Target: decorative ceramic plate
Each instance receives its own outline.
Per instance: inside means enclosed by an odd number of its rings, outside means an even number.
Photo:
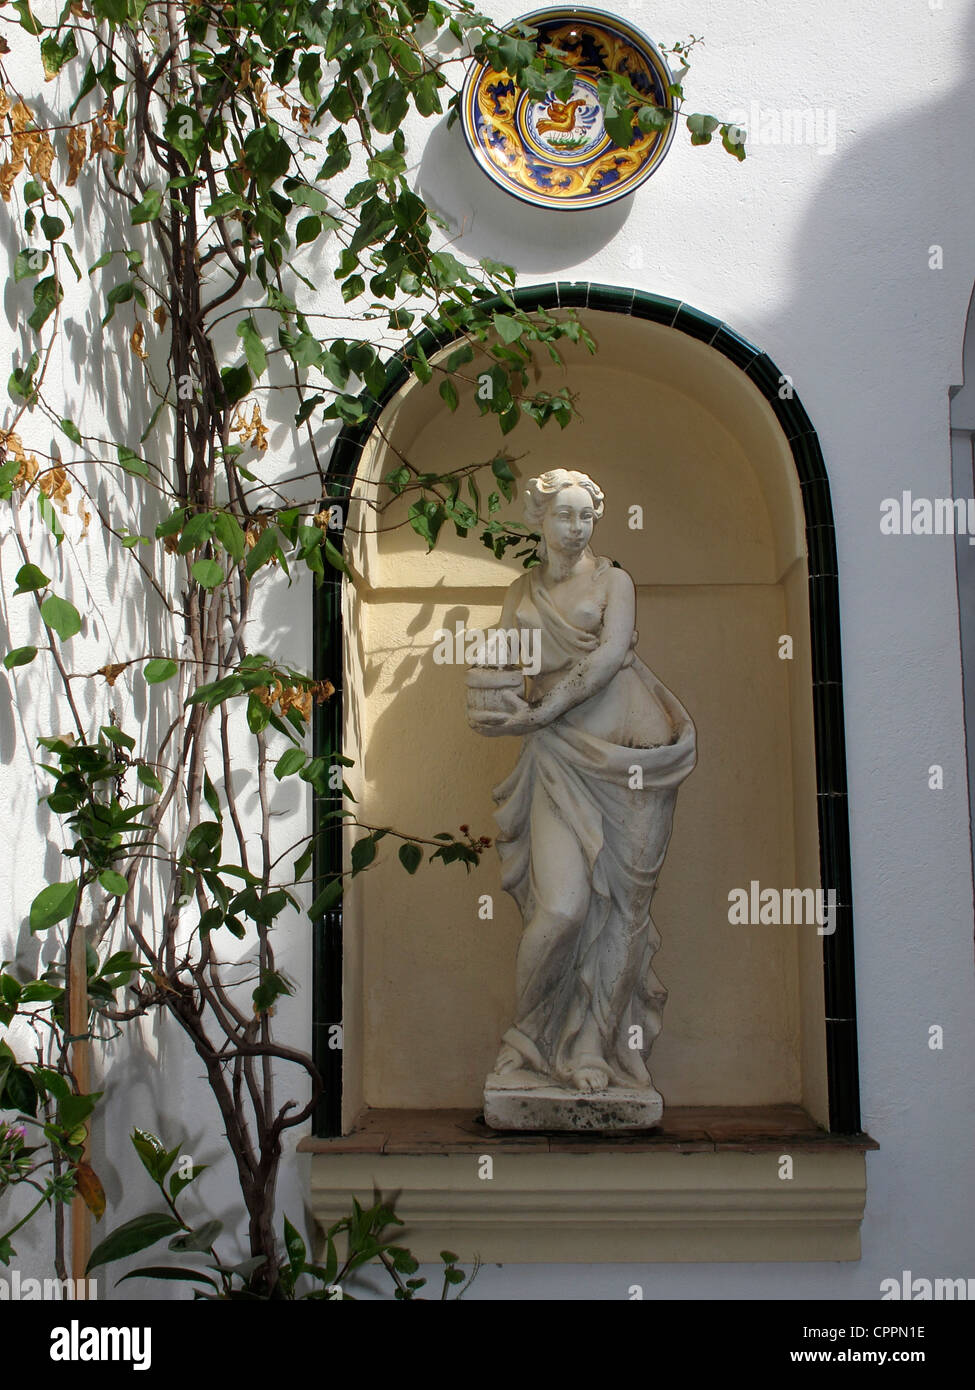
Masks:
[[[670,145],[676,123],[673,117],[664,131],[636,132],[632,143],[626,150],[613,143],[605,128],[596,86],[602,72],[624,74],[650,103],[674,111],[675,101],[668,88],[673,79],[661,52],[648,38],[619,17],[596,10],[568,6],[531,12],[516,21],[538,29],[538,46],[553,45],[569,55],[575,72],[571,97],[559,101],[550,93],[542,101],[517,88],[509,74],[494,72],[489,65],[474,63],[468,72],[462,94],[462,126],[473,155],[485,173],[509,193],[533,205],[546,208],[579,209],[598,207],[629,194],[653,174]]]

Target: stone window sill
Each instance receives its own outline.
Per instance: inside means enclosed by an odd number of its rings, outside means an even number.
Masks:
[[[489,1130],[473,1111],[366,1110],[350,1135],[329,1139],[304,1138],[298,1150],[311,1155],[311,1206],[317,1222],[326,1227],[347,1213],[351,1194],[371,1203],[374,1190],[396,1198],[396,1213],[407,1223],[401,1237],[419,1259],[437,1261],[441,1249],[450,1247],[467,1263],[476,1253],[483,1262],[516,1263],[548,1262],[777,1261],[857,1260],[860,1255],[859,1230],[866,1196],[866,1151],[879,1147],[868,1135],[828,1135],[798,1106],[753,1108],[671,1108],[659,1129],[649,1134],[530,1134]]]

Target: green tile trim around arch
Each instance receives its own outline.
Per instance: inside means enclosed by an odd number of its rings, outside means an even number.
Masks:
[[[839,587],[835,535],[828,477],[818,437],[789,377],[760,349],[727,324],[685,302],[630,287],[581,282],[550,282],[518,287],[511,295],[522,310],[572,308],[617,313],[661,324],[698,339],[732,362],[768,402],[791,449],[804,508],[808,562],[815,756],[822,884],[837,889],[838,927],[822,937],[830,1132],[851,1135],[861,1132],[853,941],[852,882],[842,688]],[[326,1087],[315,1117],[315,1135],[324,1138],[341,1132],[342,1051],[330,1045],[330,1029],[342,1017],[342,910],[340,904],[313,925],[313,1052]],[[334,681],[337,694],[315,711],[314,754],[341,752],[343,639],[340,577],[333,572],[314,594],[313,635],[316,676]],[[361,397],[369,407],[368,419],[342,429],[333,446],[329,472],[334,479],[332,500],[341,503],[350,496],[362,450],[387,404],[412,375],[408,363],[412,345],[418,341],[428,356],[453,340],[424,328],[389,362],[385,388],[379,399]],[[314,876],[317,885],[342,864],[342,822],[334,820],[315,857]],[[328,807],[328,799],[316,795],[313,814],[317,819]]]

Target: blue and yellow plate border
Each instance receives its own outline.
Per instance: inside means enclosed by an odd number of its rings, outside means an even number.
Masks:
[[[601,146],[590,160],[567,165],[555,160],[548,164],[519,128],[518,109],[524,98],[508,75],[495,73],[487,64],[473,62],[467,73],[461,95],[461,124],[467,145],[483,172],[507,193],[535,207],[563,210],[582,210],[600,207],[630,195],[656,171],[670,146],[676,126],[676,114],[665,131],[640,136],[627,151],[612,143]],[[619,16],[591,7],[558,6],[532,11],[511,22],[536,27],[546,36],[562,26],[577,25],[600,31],[610,39],[617,53],[625,55],[626,45],[646,67],[645,79],[653,85],[653,100],[675,113],[677,104],[668,87],[674,78],[660,49],[644,34]]]

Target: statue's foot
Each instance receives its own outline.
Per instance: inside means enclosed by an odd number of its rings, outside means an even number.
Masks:
[[[568,1082],[578,1091],[601,1091],[609,1086],[610,1074],[607,1068],[597,1065],[586,1065],[570,1070],[567,1075]]]
[[[503,1074],[522,1069],[526,1065],[521,1055],[512,1045],[505,1043],[501,1047],[493,1068],[494,1074]]]

